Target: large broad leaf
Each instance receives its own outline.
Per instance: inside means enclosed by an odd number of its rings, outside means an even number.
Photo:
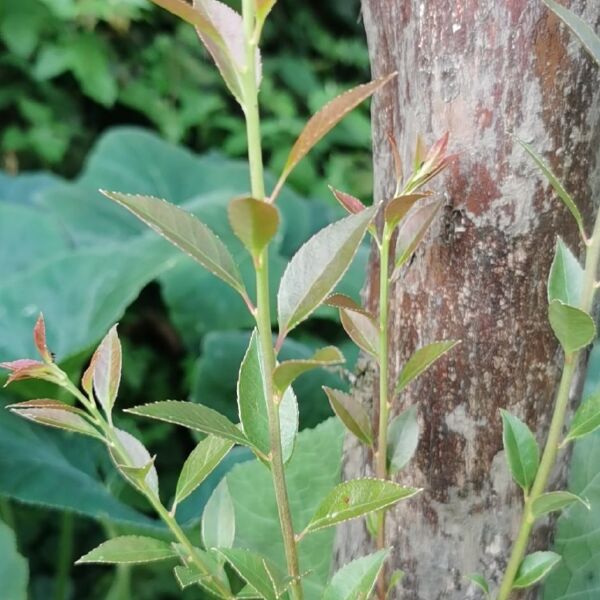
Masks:
[[[516,576],[513,586],[516,589],[520,589],[530,587],[545,577],[561,560],[560,555],[549,551],[539,551],[528,555],[523,559]]]
[[[204,510],[202,517],[202,538],[204,547],[208,549],[215,548],[228,548],[232,547],[235,537],[235,516],[233,502],[228,487],[226,479],[223,479],[213,492]]]
[[[583,270],[580,263],[563,241],[559,237],[557,244],[555,255],[551,268],[548,283],[548,301],[558,300],[566,304],[573,306],[579,306],[581,299],[581,295],[583,287]]]
[[[237,394],[240,419],[245,433],[250,441],[265,457],[271,453],[271,440],[267,402],[273,402],[272,398],[267,398],[265,384],[264,363],[262,359],[258,337],[255,329],[251,337],[247,352],[242,362],[239,373]],[[281,400],[279,408],[281,443],[283,455],[285,463],[291,457],[298,428],[298,410],[296,397],[291,387],[288,387]]]
[[[8,600],[27,600],[28,596],[27,592],[27,588],[29,576],[29,569],[27,561],[18,553],[15,536],[12,530],[0,519],[0,582],[2,582],[2,597]]]
[[[600,426],[600,391],[585,400],[577,410],[572,419],[565,441],[569,441],[583,437],[597,430]]]
[[[142,536],[128,535],[111,539],[103,543],[77,560],[76,564],[98,563],[119,564],[139,564],[170,559],[178,555],[171,544],[162,540]]]
[[[164,200],[154,197],[105,191],[105,195],[127,209],[154,230],[202,265],[205,268],[228,284],[244,296],[245,291],[241,276],[233,258],[225,245],[208,227],[191,214],[178,207]]]
[[[385,560],[389,553],[389,550],[381,550],[373,554],[359,558],[347,564],[335,573],[330,583],[325,590],[323,596],[323,600],[354,600],[360,598],[368,598],[374,586]]]
[[[285,469],[293,520],[297,530],[307,521],[315,510],[320,499],[339,481],[340,475],[343,429],[337,420],[330,419],[313,430],[305,430],[299,434],[294,455]],[[236,467],[226,476],[234,502],[236,515],[236,547],[246,548],[267,557],[282,570],[286,570],[285,556],[281,535],[277,509],[270,473],[256,460]],[[310,535],[299,546],[299,555],[302,572],[308,572],[302,581],[306,600],[321,600],[324,587],[329,575],[333,546],[333,528]]]
[[[533,435],[525,423],[506,411],[502,409],[503,431],[503,443],[507,462],[514,479],[525,492],[529,490],[535,479],[539,463],[539,448]]]
[[[565,304],[559,300],[554,300],[550,303],[549,310],[549,317],[550,323],[555,334],[564,350],[565,354],[570,354],[579,350],[590,344],[594,339],[596,335],[596,328],[593,320],[589,314],[578,308]]]
[[[305,319],[320,305],[342,277],[348,268],[374,215],[374,207],[357,214],[349,216],[326,227],[310,239],[294,256],[283,274],[278,294],[278,316],[280,330],[284,335]]]
[[[388,438],[387,457],[389,465],[390,473],[394,474],[401,470],[410,460],[417,449],[419,437],[419,430],[416,407],[412,406],[397,416],[389,423],[388,430]]]
[[[305,529],[306,533],[333,526],[345,521],[359,517],[390,506],[401,500],[409,498],[419,493],[420,489],[401,486],[393,482],[375,479],[359,479],[344,482],[335,487],[321,503]]]
[[[574,13],[565,7],[552,0],[543,0],[546,4],[571,30],[578,38],[597,63],[600,65],[600,37],[595,33],[590,25],[584,21]]]

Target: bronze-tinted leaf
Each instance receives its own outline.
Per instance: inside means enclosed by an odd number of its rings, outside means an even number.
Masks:
[[[358,213],[365,209],[366,207],[359,199],[345,192],[336,189],[331,186],[328,186],[335,198],[346,211],[352,214]]]
[[[228,208],[229,221],[234,232],[251,254],[255,257],[259,255],[276,234],[279,226],[279,213],[276,207],[266,202],[249,197],[243,197],[232,200]]]
[[[390,232],[402,221],[416,202],[429,196],[429,194],[423,193],[417,193],[413,194],[403,195],[394,198],[385,205],[384,218]]]
[[[52,363],[53,361],[52,355],[47,346],[45,322],[41,312],[34,327],[34,342],[37,349],[44,362],[48,363]]]
[[[348,430],[356,436],[359,440],[367,445],[371,445],[373,441],[373,437],[371,425],[369,417],[364,407],[353,397],[341,391],[324,386],[323,388],[328,398],[333,410]]]
[[[98,347],[93,358],[93,387],[97,398],[108,417],[111,414],[118,392],[121,377],[122,353],[120,342],[115,325],[110,330]]]

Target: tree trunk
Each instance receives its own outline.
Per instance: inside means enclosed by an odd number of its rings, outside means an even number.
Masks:
[[[549,423],[562,357],[547,321],[546,281],[558,234],[578,250],[575,224],[511,135],[516,134],[542,152],[589,217],[600,188],[597,149],[600,144],[598,71],[578,43],[541,2],[526,0],[361,0],[374,77],[398,70],[398,79],[379,93],[373,105],[375,200],[387,200],[394,189],[394,172],[387,136],[393,133],[408,165],[418,132],[430,142],[450,130],[450,152],[459,152],[459,159],[435,185],[446,200],[446,208],[403,276],[392,288],[392,378],[415,348],[436,340],[461,339],[463,343],[394,401],[394,413],[416,403],[422,435],[415,460],[398,476],[400,482],[425,488],[423,494],[391,511],[387,524],[387,537],[393,549],[391,564],[407,573],[392,597],[413,600],[455,600],[479,597],[463,578],[471,572],[481,572],[495,584],[503,571],[521,512],[522,497],[509,475],[502,449],[500,407],[526,420],[542,442]],[[351,522],[338,533],[336,559],[341,565],[373,548],[363,522]],[[344,470],[347,478],[371,473],[371,456],[348,439]],[[570,8],[596,27],[600,17],[600,2],[589,0],[573,2]],[[376,310],[378,265],[372,262],[366,302]],[[538,529],[533,545],[547,547],[552,529],[548,524]],[[376,388],[364,378],[358,390],[371,403]],[[558,467],[556,479],[563,482],[566,469]]]

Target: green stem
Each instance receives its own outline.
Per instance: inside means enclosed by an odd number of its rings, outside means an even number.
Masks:
[[[65,600],[67,597],[67,589],[72,561],[73,551],[74,517],[72,513],[64,513],[62,516],[59,538],[58,553],[56,564],[56,570],[54,592],[54,600]]]
[[[562,432],[569,404],[569,398],[573,380],[575,376],[579,359],[584,351],[579,351],[565,355],[562,374],[556,398],[554,411],[547,439],[535,480],[525,502],[524,509],[518,534],[512,549],[511,553],[496,600],[507,600],[510,596],[519,567],[525,555],[534,521],[530,508],[535,499],[545,492],[553,468],[555,464],[561,440]],[[580,305],[580,309],[588,313],[592,310],[596,287],[595,286],[600,256],[600,212],[597,217],[592,238],[588,240],[584,273],[584,281]]]
[[[387,460],[387,436],[390,404],[388,395],[389,391],[388,361],[389,347],[388,332],[389,310],[389,258],[391,233],[388,229],[387,224],[384,224],[380,253],[379,294],[379,411],[378,438],[376,456],[376,476],[380,479],[388,479]],[[382,510],[378,515],[377,528],[377,548],[382,549],[386,548],[385,532],[386,510]],[[380,600],[385,600],[386,594],[386,572],[383,568],[377,581],[377,595]]]

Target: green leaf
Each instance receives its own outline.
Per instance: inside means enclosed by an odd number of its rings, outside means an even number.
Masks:
[[[536,476],[539,463],[539,449],[535,438],[525,423],[505,410],[501,410],[503,425],[503,442],[507,462],[514,479],[525,492],[529,490]]]
[[[417,411],[414,405],[397,416],[389,423],[388,430],[388,434],[387,457],[391,474],[395,474],[401,470],[410,460],[414,454],[417,448],[419,439],[419,428],[417,420]]]
[[[111,538],[77,560],[75,564],[103,563],[114,564],[138,564],[165,560],[177,557],[177,553],[170,543],[150,537],[129,535]]]
[[[324,386],[323,388],[335,413],[348,430],[352,433],[361,441],[365,444],[370,446],[373,442],[373,436],[372,429],[369,417],[364,407],[352,396],[341,391]]]
[[[411,382],[425,371],[442,356],[458,344],[460,341],[451,340],[446,341],[435,342],[417,350],[411,357],[405,365],[400,373],[398,381],[396,385],[395,393],[398,394]]]
[[[389,554],[389,550],[381,550],[377,552],[357,559],[347,564],[335,573],[330,583],[325,590],[322,600],[355,600],[359,598],[367,599],[370,595],[386,558]]]
[[[593,320],[589,314],[575,307],[565,304],[559,300],[553,300],[549,306],[549,317],[550,323],[555,334],[564,350],[565,354],[571,354],[589,345],[594,339],[596,335],[596,328]]]
[[[175,497],[175,504],[179,503],[193,492],[219,464],[232,448],[234,443],[230,440],[221,438],[213,435],[209,435],[199,443],[190,454],[184,463],[177,482]]]
[[[443,204],[441,200],[417,208],[404,220],[398,230],[396,242],[396,259],[394,271],[392,278],[396,277],[400,269],[412,255],[423,239],[435,217]]]
[[[115,428],[114,429],[116,436],[126,456],[122,457],[112,446],[109,446],[110,453],[118,469],[130,483],[140,490],[140,482],[144,482],[154,493],[158,498],[159,490],[158,477],[153,458],[143,444],[137,438],[125,431]],[[125,457],[126,462],[122,462]]]
[[[401,486],[393,482],[375,479],[358,479],[344,482],[336,486],[321,503],[305,529],[305,533],[311,532],[338,524],[345,521],[363,516],[368,513],[391,506],[401,500],[409,498],[419,493],[419,489]]]
[[[240,419],[246,435],[251,442],[264,456],[268,456],[271,451],[270,431],[267,404],[270,400],[266,397],[265,376],[258,337],[256,329],[251,337],[248,349],[240,367],[237,392]],[[298,428],[298,411],[296,398],[292,388],[288,387],[279,405],[282,450],[285,463],[291,457]]]
[[[578,260],[560,238],[558,238],[555,256],[552,263],[548,283],[548,301],[559,300],[565,304],[573,306],[578,306],[580,302],[583,286],[583,279],[584,275],[583,270]]]
[[[278,0],[254,0],[257,18],[260,22],[264,22],[264,21],[270,12],[277,1]]]
[[[477,587],[483,591],[485,595],[489,598],[490,592],[489,584],[486,578],[481,575],[477,573],[472,573],[474,574],[467,575],[466,578]]]
[[[539,551],[528,555],[524,558],[520,566],[513,584],[513,589],[521,589],[529,587],[540,581],[544,577],[561,561],[560,555],[550,551]]]
[[[579,502],[589,510],[590,506],[588,502],[579,496],[567,491],[556,491],[543,494],[535,498],[531,505],[531,511],[534,518],[538,518],[546,514],[566,508],[574,503]]]
[[[571,422],[569,430],[565,439],[564,443],[586,436],[600,428],[600,392],[596,393],[582,402],[578,408]]]
[[[174,569],[174,575],[179,585],[182,590],[192,585],[198,585],[208,591],[211,595],[219,598],[223,597],[222,589],[230,590],[230,588],[227,576],[223,569],[221,557],[217,557],[213,551],[206,552],[198,548],[194,548],[194,553],[205,568],[202,572],[196,564],[189,559],[187,553],[180,545],[174,544],[175,548],[178,552],[180,558],[187,566],[178,565]]]
[[[150,196],[126,194],[115,192],[101,191],[105,196],[123,206],[147,225],[241,294],[245,296],[245,288],[238,269],[229,251],[220,239],[205,225],[190,213],[164,200]]]
[[[110,330],[98,347],[92,359],[93,369],[93,373],[92,377],[94,390],[97,398],[109,419],[117,396],[121,378],[122,360],[122,353],[121,346],[117,332],[117,327],[115,324]]]
[[[279,225],[279,213],[276,207],[269,203],[249,197],[243,197],[232,200],[228,208],[229,221],[234,232],[253,257],[257,257],[275,236]]]
[[[0,519],[0,558],[0,580],[2,583],[2,596],[7,600],[27,600],[28,596],[27,592],[27,588],[29,576],[29,569],[27,560],[18,553],[15,536],[12,530]]]
[[[386,594],[386,600],[391,597],[391,595],[395,589],[397,585],[401,582],[405,575],[405,572],[399,569],[392,571],[389,580],[388,588]]]
[[[97,438],[103,440],[102,436],[85,418],[85,413],[78,409],[56,401],[45,399],[38,399],[5,406],[12,412],[23,418],[45,425],[62,429]]]
[[[277,366],[273,373],[273,382],[275,387],[279,394],[283,393],[292,383],[299,376],[308,371],[318,368],[340,364],[346,361],[343,355],[335,346],[329,346],[316,351],[310,359],[300,359],[284,361]]]
[[[600,65],[600,39],[595,33],[589,24],[582,20],[581,18],[565,7],[552,0],[544,0],[545,4],[564,22],[579,39],[595,61]]]
[[[542,158],[536,152],[533,148],[518,137],[517,140],[534,161],[542,172],[559,197],[571,213],[575,220],[581,232],[584,231],[583,219],[577,206],[571,197],[551,170]]]
[[[143,416],[183,426],[193,430],[213,435],[246,446],[253,446],[246,436],[233,423],[216,411],[202,405],[181,401],[167,400],[139,406],[125,410],[139,416]]]
[[[202,538],[204,547],[208,549],[215,548],[232,548],[235,536],[235,516],[233,502],[228,488],[226,479],[222,479],[218,486],[215,489],[205,507],[202,517]]]
[[[360,85],[342,94],[331,101],[310,118],[291,150],[276,188],[281,186],[289,174],[306,155],[327,133],[353,109],[390,81],[396,75],[395,73],[366,84]]]
[[[278,314],[280,333],[284,335],[309,316],[322,302],[340,280],[350,265],[355,254],[374,215],[374,208],[369,208],[357,214],[348,216],[324,228],[307,241],[293,257],[287,267],[281,280],[278,295]]]
[[[225,549],[221,548],[217,550],[230,564],[237,573],[243,579],[258,592],[261,596],[267,600],[277,600],[285,589],[286,585],[284,580],[278,568],[265,558],[256,553],[240,548],[233,548]]]
[[[421,193],[414,193],[416,194],[402,195],[394,198],[385,205],[384,216],[385,223],[386,223],[391,234],[396,227],[406,216],[412,207],[420,200],[429,196],[431,194]]]
[[[379,329],[374,317],[368,312],[350,298],[342,294],[334,294],[328,297],[325,303],[330,306],[338,308],[342,325],[349,336],[359,348],[377,359],[379,351]]]

